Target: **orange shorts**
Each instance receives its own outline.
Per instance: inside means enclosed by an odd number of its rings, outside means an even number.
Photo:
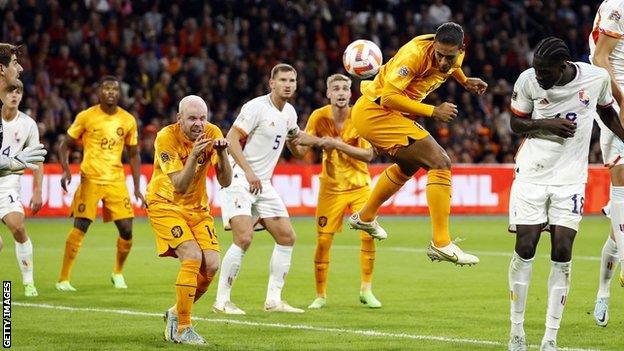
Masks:
[[[97,207],[100,200],[102,200],[103,206],[103,218],[104,222],[121,220],[134,217],[133,209],[131,204],[128,190],[124,182],[105,184],[99,184],[83,178],[74,195],[72,206],[72,216],[79,218],[85,218],[94,221],[97,214]]]
[[[423,127],[416,122],[406,117],[402,113],[389,109],[385,108],[370,100],[366,96],[361,96],[352,108],[351,117],[354,127],[361,136],[372,144],[376,149],[384,152],[390,155],[394,155],[398,148],[409,145],[413,140],[419,140],[431,135]]]
[[[202,250],[210,249],[219,252],[219,242],[214,227],[214,220],[207,210],[191,210],[179,207],[167,202],[157,202],[151,201],[147,210],[148,217],[153,230],[156,235],[157,252],[159,256],[168,256],[177,257],[175,250],[180,244],[186,241],[192,240],[196,240]]]
[[[364,205],[368,199],[371,193],[369,185],[360,188],[339,193],[332,193],[321,190],[318,197],[318,203],[316,211],[317,233],[327,233],[331,234],[342,231],[344,213],[347,208],[352,212],[359,211]]]

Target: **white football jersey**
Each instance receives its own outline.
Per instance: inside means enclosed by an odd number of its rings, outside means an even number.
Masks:
[[[4,133],[0,153],[4,156],[13,157],[25,147],[39,144],[39,136],[37,124],[30,116],[18,110],[18,114],[13,120],[9,121],[3,120]],[[19,174],[8,171],[0,171],[0,188],[8,188],[19,187]]]
[[[238,129],[246,138],[243,147],[243,155],[260,181],[270,181],[275,167],[281,155],[289,130],[298,129],[296,111],[290,103],[286,103],[281,111],[273,104],[269,94],[251,100],[243,105],[239,114],[234,122],[233,127]],[[231,155],[230,162],[235,176],[244,178],[244,172],[235,162]]]
[[[593,57],[597,41],[600,33],[619,39],[624,39],[624,0],[606,0],[601,3],[595,17],[592,31],[589,36],[590,58],[590,62],[593,62]],[[624,85],[624,40],[619,40],[615,47],[609,56],[609,60],[613,67],[616,80],[620,86]]]
[[[577,126],[574,136],[570,138],[562,138],[547,132],[540,132],[525,140],[516,154],[515,179],[536,184],[555,185],[586,183],[587,178],[588,156],[592,128],[597,106],[607,106],[613,103],[609,73],[605,69],[580,62],[575,62],[576,72],[575,78],[564,86],[554,86],[546,91],[538,85],[534,69],[530,68],[523,72],[516,81],[512,96],[511,107],[516,115],[537,119],[565,118],[576,122]]]

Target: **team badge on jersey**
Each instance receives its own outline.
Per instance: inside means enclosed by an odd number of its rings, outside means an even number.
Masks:
[[[123,128],[119,127],[120,128],[117,128],[116,132],[118,136],[123,136],[124,132]]]
[[[586,106],[586,107],[589,106],[590,101],[590,97],[589,96],[585,91],[584,89],[580,91],[579,90],[578,96],[579,94],[579,100],[582,104]]]
[[[618,10],[613,10],[608,17],[609,20],[618,21],[621,19],[621,15]]]
[[[183,232],[182,228],[179,226],[174,226],[171,230],[171,232],[174,238],[178,238],[182,236]]]
[[[171,160],[170,159],[170,158],[168,154],[164,152],[161,152],[160,157],[162,162],[165,163]]]
[[[325,227],[327,224],[327,220],[328,220],[326,216],[320,216],[318,219],[318,225],[321,227]]]
[[[407,77],[409,73],[409,69],[405,66],[403,66],[399,68],[398,72],[397,72],[399,76],[403,77]]]

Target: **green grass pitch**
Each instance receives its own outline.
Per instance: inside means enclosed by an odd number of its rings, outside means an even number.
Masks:
[[[427,217],[401,218],[385,216],[380,220],[391,236],[378,244],[373,290],[384,306],[378,310],[371,310],[359,304],[359,241],[355,232],[347,229],[335,238],[331,254],[327,308],[298,315],[270,314],[262,311],[267,285],[268,265],[273,243],[266,232],[257,233],[244,262],[231,299],[249,314],[234,317],[213,314],[211,310],[216,288],[216,280],[207,293],[194,307],[195,327],[211,344],[204,349],[235,350],[335,350],[339,349],[384,350],[505,350],[509,328],[509,311],[507,270],[515,237],[506,232],[506,217],[453,217],[451,227],[455,236],[464,237],[461,247],[480,256],[482,262],[474,267],[457,267],[448,263],[431,263],[424,253],[431,236]],[[79,291],[75,293],[60,293],[53,288],[60,270],[65,239],[72,222],[68,219],[27,220],[27,230],[34,243],[35,279],[40,296],[28,299],[24,297],[14,253],[13,240],[5,228],[1,230],[4,248],[0,255],[0,279],[13,281],[12,343],[15,350],[110,350],[191,349],[185,346],[166,343],[161,339],[164,325],[160,314],[174,302],[174,283],[179,265],[176,259],[156,257],[153,233],[144,219],[137,219],[134,228],[134,246],[126,265],[125,275],[129,290],[115,290],[110,282],[117,234],[114,225],[98,222],[92,225],[74,267],[72,283]],[[570,349],[624,350],[624,290],[614,281],[611,300],[611,319],[608,327],[600,328],[594,324],[592,314],[597,286],[600,251],[609,228],[607,220],[600,217],[587,217],[583,221],[575,243],[572,273],[572,286],[558,339],[559,346]],[[297,307],[306,307],[314,298],[313,256],[315,245],[314,222],[312,218],[294,218],[293,222],[298,236],[292,264],[283,295],[288,302]],[[550,242],[546,233],[540,244],[529,293],[525,325],[528,341],[534,350],[541,339],[544,326]],[[228,250],[232,235],[221,230],[221,221],[217,219],[222,251]]]

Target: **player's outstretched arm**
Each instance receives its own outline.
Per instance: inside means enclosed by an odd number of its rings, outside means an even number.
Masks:
[[[599,33],[598,41],[596,43],[595,52],[592,59],[592,63],[597,66],[604,68],[609,72],[611,83],[612,94],[619,106],[622,106],[624,95],[616,80],[614,70],[609,60],[609,56],[613,51],[618,43],[622,39],[613,37],[603,34],[605,33]]]
[[[342,141],[337,138],[324,137],[322,146],[324,150],[328,150],[335,149],[340,151],[355,159],[366,162],[371,162],[375,155],[373,148],[362,148],[350,145]]]
[[[288,148],[295,157],[299,159],[303,158],[310,150],[310,147],[321,147],[322,139],[299,130],[298,134],[293,137],[288,139],[286,144]]]
[[[488,86],[484,81],[479,78],[470,77],[472,78],[467,78],[461,68],[460,68],[453,71],[452,75],[455,79],[458,82],[467,90],[472,93],[479,95],[482,95],[486,90]]]
[[[134,195],[136,199],[141,202],[141,206],[144,207],[146,206],[145,199],[143,195],[140,190],[140,168],[141,162],[139,150],[138,145],[127,145],[126,148],[127,148],[133,181],[134,187]]]
[[[597,106],[597,112],[600,118],[609,129],[622,140],[624,141],[624,129],[619,118],[618,114],[611,104],[610,106],[603,107]]]
[[[232,169],[228,159],[227,148],[229,143],[227,139],[216,139],[213,144],[214,149],[217,151],[218,159],[217,164],[215,168],[216,173],[219,184],[223,187],[227,187],[231,184],[232,178]]]
[[[517,134],[525,134],[529,135],[539,132],[549,132],[563,138],[569,138],[575,135],[574,134],[576,129],[576,123],[563,118],[541,119],[532,119],[529,117],[520,117],[513,114],[510,120],[510,126],[513,132]]]

